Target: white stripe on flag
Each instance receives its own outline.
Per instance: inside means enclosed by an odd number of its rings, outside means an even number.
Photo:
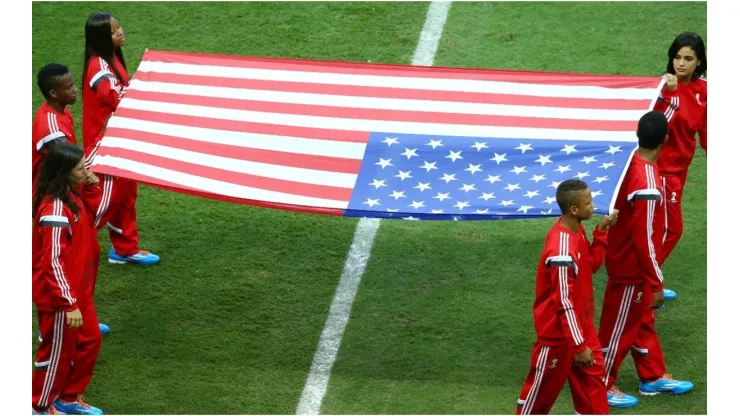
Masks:
[[[362,160],[366,147],[366,143],[357,143],[315,139],[230,131],[155,122],[117,116],[109,121],[108,128],[124,128],[149,133],[165,135],[211,143],[257,149],[296,153],[309,155],[335,157]],[[108,146],[107,137],[102,142],[104,146]],[[129,102],[128,98],[122,102]]]
[[[566,119],[613,121],[633,121],[638,119],[644,114],[644,110],[620,110],[586,109],[559,107],[533,106],[476,103],[462,102],[404,99],[338,95],[305,93],[267,90],[220,87],[134,80],[130,85],[129,90],[174,94],[180,94],[205,97],[282,103],[369,109],[450,113],[455,114],[467,114]]]
[[[506,94],[525,96],[603,99],[652,100],[656,93],[654,88],[610,88],[595,86],[580,86],[518,83],[494,81],[422,77],[405,77],[378,75],[368,75],[288,70],[246,68],[147,61],[142,61],[137,71],[243,79],[315,83],[321,84],[400,88],[409,89]]]
[[[278,125],[370,132],[392,132],[400,134],[419,134],[461,136],[472,142],[476,138],[497,138],[504,137],[513,139],[532,140],[610,141],[619,142],[636,142],[634,132],[529,128],[470,125],[412,122],[340,118],[239,110],[139,100],[129,97],[119,104],[119,108],[126,108],[196,117],[205,117],[215,119],[262,123]]]
[[[117,137],[108,136],[105,140],[106,147],[127,149],[165,158],[212,168],[221,169],[239,173],[302,183],[340,187],[350,189],[354,187],[357,178],[356,174],[333,172],[312,169],[270,164],[205,154],[186,150]]]
[[[315,207],[346,209],[349,201],[343,201],[308,197],[244,186],[189,174],[117,157],[98,155],[95,159],[95,166],[107,166],[126,170],[181,186],[185,188],[189,188],[208,193],[243,199],[250,199],[260,201]]]

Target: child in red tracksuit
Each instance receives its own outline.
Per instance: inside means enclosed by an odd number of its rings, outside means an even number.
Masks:
[[[655,106],[655,110],[663,112],[669,121],[668,137],[660,152],[657,164],[660,171],[660,180],[665,190],[666,201],[663,205],[665,219],[664,225],[662,253],[657,260],[660,266],[668,258],[677,244],[683,232],[683,224],[681,202],[689,168],[697,146],[696,135],[699,134],[699,143],[707,151],[707,80],[701,76],[708,70],[704,42],[698,34],[691,32],[686,32],[679,35],[669,48],[666,81],[665,85]],[[675,298],[675,292],[666,290],[666,299]]]
[[[619,368],[626,355],[631,352],[641,381],[640,394],[651,395],[666,392],[683,395],[694,387],[690,382],[673,380],[665,371],[665,363],[654,324],[655,320],[653,309],[661,307],[663,300],[662,272],[658,260],[661,255],[663,236],[665,195],[656,163],[668,130],[667,120],[663,113],[652,110],[640,119],[637,131],[639,146],[633,155],[617,196],[615,207],[620,213],[620,222],[610,229],[606,254],[606,268],[608,277],[599,329],[599,338],[605,354],[606,375],[604,379],[608,388],[614,386]],[[638,337],[647,342],[639,347],[635,345]]]
[[[38,312],[38,323],[43,339],[37,350],[32,385],[32,405],[34,414],[54,414],[57,409],[68,413],[103,414],[100,410],[84,403],[82,396],[91,379],[100,347],[102,337],[98,324],[93,297],[100,250],[89,213],[75,191],[84,179],[84,160],[82,150],[68,142],[61,142],[50,148],[40,169],[33,204],[34,221],[33,230],[33,300]]]
[[[83,140],[85,153],[91,162],[94,157],[99,143],[103,135],[106,123],[118,105],[130,80],[127,71],[121,46],[126,42],[123,32],[115,18],[106,13],[95,13],[88,18],[85,28],[85,56],[83,78]],[[101,174],[101,187],[104,194],[103,203],[95,214],[95,224],[98,229],[108,225],[112,245],[109,255],[109,262],[114,264],[133,263],[150,265],[160,262],[158,256],[139,248],[139,238],[136,222],[137,183],[126,179]]]
[[[590,245],[581,221],[590,219],[594,210],[591,192],[586,183],[575,179],[563,181],[557,188],[556,196],[562,215],[546,236],[544,249],[539,262],[536,280],[536,296],[533,309],[537,339],[532,356],[530,369],[519,398],[516,414],[545,414],[550,411],[565,383],[568,379],[576,412],[580,414],[608,414],[607,391],[603,380],[604,374],[603,359],[594,323],[594,311],[592,274],[599,269],[603,261],[608,227],[616,221],[617,211],[602,220],[593,232],[594,242]]]

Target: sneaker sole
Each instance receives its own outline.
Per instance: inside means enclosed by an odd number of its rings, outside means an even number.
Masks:
[[[630,404],[609,404],[610,407],[623,409],[626,408],[630,408],[636,406],[639,402],[638,403]]]
[[[117,260],[111,259],[109,258],[108,260],[110,264],[125,264],[128,262],[124,261]]]
[[[682,395],[687,393],[694,389],[693,388],[685,391],[680,391],[676,392],[672,391],[666,391],[660,392],[662,391],[654,392],[645,392],[641,390],[639,390],[640,395],[650,396],[654,396],[665,393],[673,395]]]
[[[157,264],[160,262],[146,263],[141,263],[134,261],[116,260],[109,258],[108,261],[111,264],[134,264],[144,266],[148,266]]]

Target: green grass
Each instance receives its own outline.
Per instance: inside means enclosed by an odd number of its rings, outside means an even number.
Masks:
[[[109,413],[147,414],[170,413],[294,413],[354,231],[356,220],[285,212],[199,199],[141,186],[138,208],[143,247],[162,255],[163,264],[148,268],[102,265],[96,295],[99,317],[114,329],[105,341],[87,399]],[[399,414],[512,413],[528,368],[534,334],[531,311],[536,263],[551,220],[488,222],[419,222],[385,221],[381,224],[334,369],[321,413]],[[132,74],[145,48],[216,53],[395,63],[409,63],[426,15],[427,3],[33,3],[33,113],[43,100],[35,87],[35,71],[51,60],[68,64],[77,75],[81,74],[84,20],[92,11],[107,10],[118,18],[127,35],[126,56]],[[706,3],[459,3],[452,6],[435,65],[643,75],[659,75],[665,66],[665,50],[676,33],[690,28],[706,35]],[[670,373],[694,381],[697,389],[685,397],[646,397],[636,409],[612,411],[619,414],[706,414],[706,159],[701,151],[691,169],[684,199],[685,235],[665,267],[666,283],[680,295],[657,319]],[[628,393],[636,394],[637,380],[629,358],[620,373],[619,386]],[[563,393],[552,413],[573,413],[568,392]],[[606,276],[602,271],[595,276],[597,310],[600,306]],[[79,103],[72,107],[80,134],[81,114]],[[104,252],[109,248],[108,237],[100,234]]]

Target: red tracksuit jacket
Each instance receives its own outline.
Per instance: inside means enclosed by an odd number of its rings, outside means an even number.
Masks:
[[[538,342],[547,345],[559,345],[568,344],[574,348],[576,352],[582,352],[586,347],[584,329],[593,327],[594,308],[592,274],[598,270],[603,262],[608,233],[596,230],[593,233],[594,241],[590,245],[583,226],[579,226],[579,232],[575,233],[565,228],[559,218],[545,238],[545,246],[539,261],[536,282],[536,296],[533,311]]]
[[[83,120],[83,141],[85,154],[91,159],[90,155],[101,137],[101,133],[104,125],[110,115],[117,107],[130,80],[126,70],[114,54],[114,64],[123,78],[122,80],[117,79],[115,73],[102,58],[94,56],[88,61],[85,78],[83,82]]]
[[[646,278],[654,292],[662,289],[663,276],[657,260],[661,251],[665,226],[664,193],[657,165],[646,161],[634,154],[619,190],[615,206],[619,211],[619,220],[609,231],[606,255],[606,268],[610,279],[622,284],[644,284]]]
[[[97,271],[96,260],[96,248],[99,256],[98,243],[90,215],[80,199],[75,194],[71,194],[71,199],[79,208],[77,215],[59,200],[43,200],[34,218],[32,248],[33,301],[39,311],[71,311],[77,308],[79,303],[91,301]]]
[[[662,174],[676,174],[687,170],[693,158],[696,147],[696,141],[695,134],[699,134],[701,146],[707,151],[707,81],[703,78],[694,78],[686,85],[679,82],[676,91],[669,92],[664,88],[655,106],[655,110],[664,112],[669,122],[668,140],[661,150],[657,164]]]
[[[77,145],[77,140],[75,134],[73,116],[67,107],[62,115],[49,106],[48,102],[44,102],[38,110],[33,121],[32,142],[32,181],[35,182],[48,149],[45,145],[57,139],[65,139],[73,144]]]

